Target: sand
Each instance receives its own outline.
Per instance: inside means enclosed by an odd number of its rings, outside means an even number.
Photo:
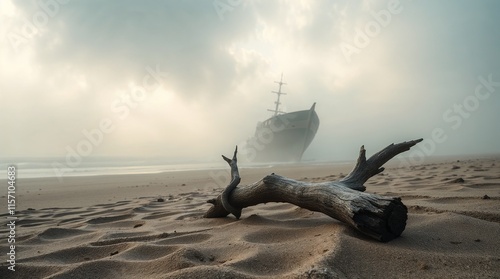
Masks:
[[[52,178],[18,180],[17,199],[16,264],[14,273],[7,269],[6,254],[8,250],[6,218],[6,196],[2,196],[1,252],[0,278],[500,278],[500,157],[475,158],[438,160],[410,167],[400,167],[396,164],[389,165],[385,172],[372,178],[365,184],[368,192],[391,196],[400,196],[409,209],[407,226],[401,237],[387,243],[382,243],[372,240],[330,217],[283,203],[264,204],[244,209],[240,221],[232,217],[205,220],[202,215],[211,206],[205,201],[216,196],[221,192],[226,171],[218,170],[64,178],[62,182]],[[272,172],[300,180],[313,181],[335,180],[349,172],[353,165],[324,165],[293,165],[267,168],[241,169],[242,185],[253,182]]]

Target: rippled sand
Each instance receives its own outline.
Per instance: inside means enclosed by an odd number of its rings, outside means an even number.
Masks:
[[[382,174],[374,177],[365,184],[368,192],[392,196],[400,196],[410,210],[406,229],[401,237],[388,243],[381,243],[368,238],[341,223],[322,214],[309,211],[289,204],[269,203],[244,209],[240,220],[230,217],[218,219],[205,219],[201,216],[211,206],[205,201],[218,195],[223,187],[213,182],[216,174],[205,171],[126,176],[74,178],[61,183],[47,180],[18,181],[19,206],[16,244],[17,260],[15,273],[8,270],[6,263],[2,260],[0,278],[500,278],[500,158],[436,162],[404,168],[390,167]],[[243,184],[252,182],[272,172],[307,181],[335,180],[347,173],[352,166],[335,167],[324,165],[320,166],[296,166],[248,170],[242,169]],[[0,233],[7,234],[4,213]],[[7,251],[7,243],[4,237],[0,245],[1,251]]]

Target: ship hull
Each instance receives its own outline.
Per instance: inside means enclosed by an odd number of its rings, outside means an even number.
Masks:
[[[314,138],[319,127],[319,118],[315,111],[315,104],[310,108],[312,109],[278,115],[270,118],[263,122],[258,124],[254,136],[247,141],[247,157],[250,161],[257,162],[297,162],[301,160],[303,154]]]

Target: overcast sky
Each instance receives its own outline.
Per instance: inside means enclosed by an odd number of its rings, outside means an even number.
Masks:
[[[314,102],[321,122],[318,132],[304,158],[320,160],[354,160],[362,143],[370,154],[393,142],[422,138],[428,139],[423,151],[430,155],[500,153],[500,1],[388,1],[228,1],[91,1],[65,0],[19,1],[1,0],[0,5],[0,132],[0,156],[63,156],[78,149],[82,156],[148,156],[206,160],[228,154],[254,132],[256,123],[269,117],[276,96],[269,92],[277,89],[275,82],[283,72],[287,95],[283,97],[284,111],[307,110]]]

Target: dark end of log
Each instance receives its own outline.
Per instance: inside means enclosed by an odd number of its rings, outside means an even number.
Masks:
[[[407,207],[402,203],[400,198],[393,198],[388,205],[381,208],[382,212],[378,213],[374,213],[373,211],[366,211],[362,210],[354,214],[352,218],[355,224],[355,227],[361,232],[382,242],[388,242],[400,236],[405,229],[407,220]]]

